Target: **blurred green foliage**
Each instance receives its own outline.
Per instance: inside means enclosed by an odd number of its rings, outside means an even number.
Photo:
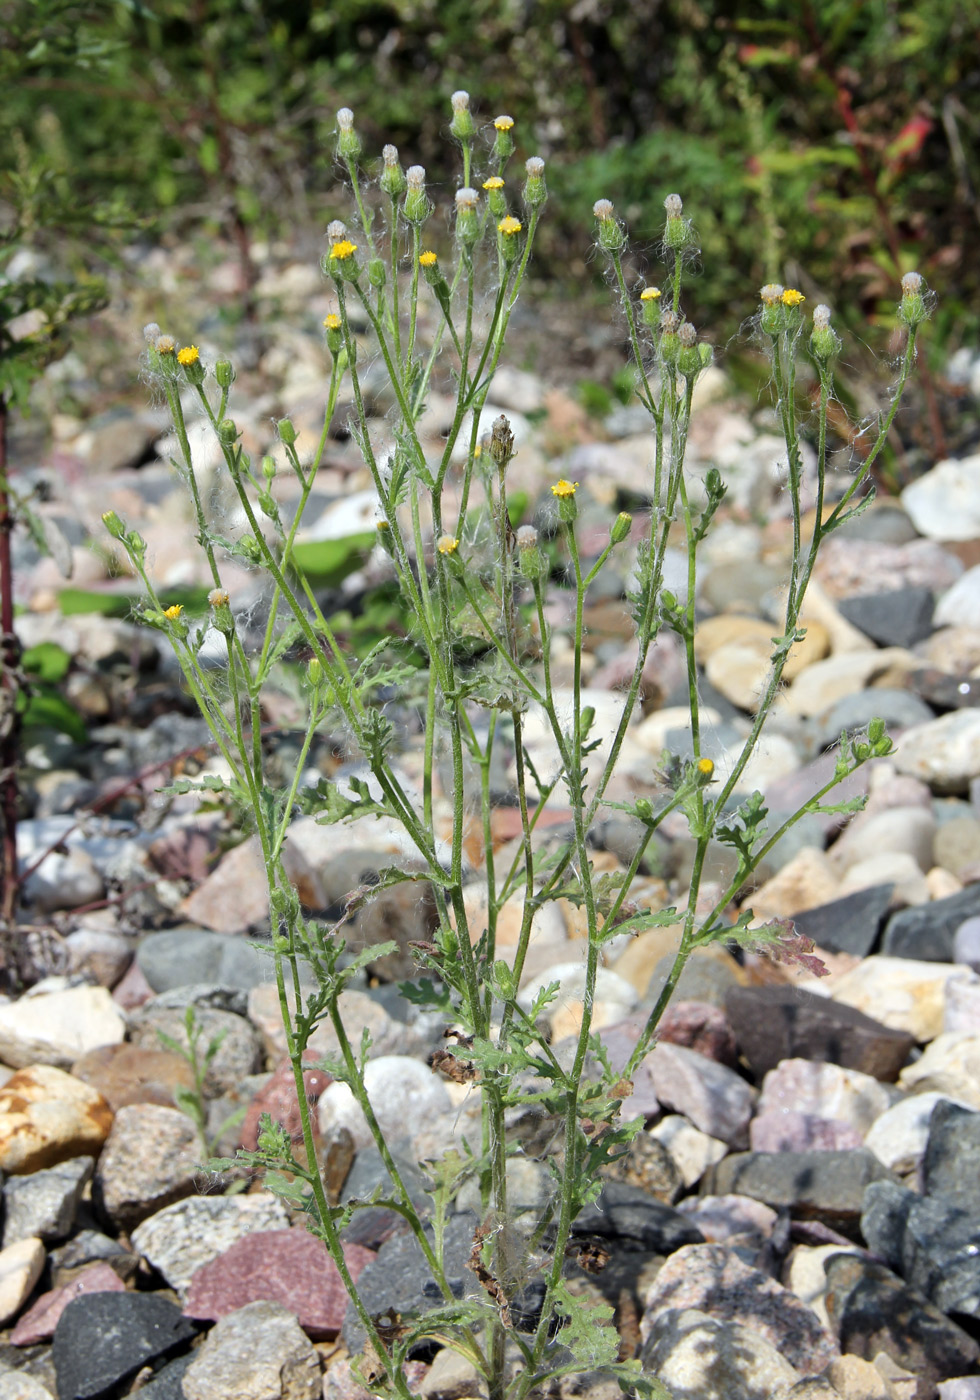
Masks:
[[[0,120],[1,164],[13,162],[14,133],[83,208],[98,208],[123,195],[133,213],[214,222],[246,245],[250,236],[319,226],[332,212],[334,111],[353,106],[368,154],[390,139],[445,184],[438,143],[454,88],[469,87],[483,119],[507,110],[517,119],[520,150],[545,155],[554,205],[543,270],[582,282],[591,204],[599,194],[614,199],[642,252],[655,252],[664,194],[679,189],[696,221],[713,277],[692,289],[697,319],[729,327],[754,308],[756,287],[774,276],[830,301],[855,322],[872,315],[887,323],[900,270],[916,265],[941,294],[940,338],[956,342],[976,332],[980,274],[980,0],[592,0],[334,0],[328,5],[309,0],[0,0],[0,46],[6,99]]]

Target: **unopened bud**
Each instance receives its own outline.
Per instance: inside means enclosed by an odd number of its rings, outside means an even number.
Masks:
[[[386,282],[387,274],[387,270],[384,261],[380,258],[373,258],[369,260],[367,267],[367,272],[369,283],[374,287],[378,289],[383,288]]]
[[[489,447],[490,453],[499,470],[502,472],[514,455],[514,438],[509,421],[505,415],[501,414],[493,422]]]
[[[110,510],[102,514],[102,520],[109,534],[114,538],[118,540],[122,540],[125,534],[125,526],[123,522],[116,512]]]
[[[453,113],[450,129],[452,135],[462,142],[470,143],[475,133],[472,115],[469,108],[469,94],[462,89],[452,94],[451,101]]]
[[[322,664],[318,658],[314,657],[309,662],[307,668],[307,680],[314,692],[319,689],[323,683],[324,673]]]
[[[632,515],[626,512],[620,512],[613,523],[610,532],[610,544],[617,545],[628,537],[632,524]]]
[[[325,318],[323,323],[326,333],[326,341],[329,352],[335,357],[340,353],[344,345],[342,322],[341,317],[336,313],[330,313]]]
[[[899,317],[911,329],[917,327],[923,320],[927,319],[930,313],[926,302],[926,285],[921,275],[915,271],[904,274],[901,282],[902,296],[899,306]]]
[[[224,445],[231,445],[235,443],[238,435],[237,427],[233,420],[229,418],[225,418],[218,423],[216,431],[219,441]]]
[[[394,145],[388,144],[383,149],[383,167],[380,182],[381,189],[392,198],[396,198],[403,193],[406,187],[406,179],[400,165],[398,149]]]
[[[624,230],[614,216],[614,207],[608,199],[601,199],[594,204],[593,213],[599,224],[596,240],[599,247],[606,251],[615,252],[622,248],[626,241],[626,236]]]
[[[263,456],[261,466],[264,479],[269,483],[277,476],[277,466],[273,457],[267,455]]]
[[[424,167],[418,165],[410,166],[406,174],[406,192],[403,213],[410,223],[421,224],[428,218],[432,211],[432,206],[425,192],[425,183],[426,173]]]
[[[351,109],[345,107],[338,110],[336,115],[338,131],[337,146],[337,155],[342,159],[349,162],[356,161],[361,151],[361,143],[354,129],[354,115]]]
[[[278,435],[283,444],[288,447],[294,445],[296,440],[296,431],[292,421],[288,418],[283,418],[278,421],[277,426]]]
[[[547,201],[547,191],[544,178],[545,161],[540,157],[535,156],[528,159],[525,164],[526,179],[523,191],[523,200],[526,207],[532,209],[541,207]]]
[[[229,359],[219,359],[215,364],[214,369],[216,381],[221,389],[229,389],[234,382],[236,376],[233,364]]]

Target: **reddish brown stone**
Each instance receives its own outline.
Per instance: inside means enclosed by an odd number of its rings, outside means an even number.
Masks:
[[[177,1086],[193,1089],[193,1075],[187,1061],[177,1053],[168,1050],[144,1048],[130,1043],[124,1043],[117,1046],[100,1047],[85,1054],[72,1066],[73,1075],[99,1090],[115,1112],[126,1105],[136,1103],[153,1103],[171,1107],[175,1104],[174,1091]]]
[[[113,991],[113,999],[122,1010],[127,1011],[134,1010],[153,997],[154,993],[135,960]]]
[[[111,1266],[103,1262],[96,1262],[83,1270],[70,1282],[41,1295],[27,1312],[20,1318],[8,1339],[13,1346],[28,1346],[50,1339],[65,1308],[78,1297],[88,1293],[125,1291],[125,1285]]]
[[[255,1301],[276,1301],[294,1313],[302,1327],[314,1340],[334,1338],[340,1331],[349,1302],[345,1286],[323,1243],[299,1228],[252,1233],[238,1241],[220,1256],[196,1271],[191,1281],[184,1316],[213,1322]],[[346,1264],[355,1282],[364,1266],[375,1257],[374,1253],[357,1245],[344,1246]]]
[[[722,1064],[733,1067],[737,1064],[737,1048],[734,1034],[723,1011],[710,1003],[694,1001],[681,1001],[669,1006],[658,1025],[658,1039],[689,1048]]]
[[[266,1084],[253,1098],[241,1128],[240,1146],[249,1151],[256,1151],[261,1116],[267,1112],[275,1123],[281,1124],[289,1135],[294,1147],[301,1145],[303,1140],[299,1109],[291,1063],[288,1059],[282,1061]],[[306,1069],[303,1076],[307,1100],[313,1111],[320,1096],[332,1081],[329,1075],[318,1069]],[[316,1112],[311,1112],[314,1137],[318,1136]],[[314,1061],[317,1057],[308,1051],[307,1058]]]

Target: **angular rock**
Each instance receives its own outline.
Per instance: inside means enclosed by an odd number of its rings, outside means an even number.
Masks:
[[[264,1300],[278,1303],[295,1315],[304,1331],[314,1339],[333,1338],[339,1333],[350,1301],[342,1279],[324,1244],[302,1229],[286,1229],[249,1234],[193,1274],[188,1290],[184,1315],[198,1320],[215,1321],[253,1302]],[[356,1245],[346,1245],[343,1255],[355,1283],[364,1267],[376,1257],[373,1252]]]
[[[269,958],[247,940],[236,936],[188,926],[183,926],[143,936],[137,951],[137,963],[154,992],[158,993],[187,984],[189,968],[194,968],[194,981],[209,982],[246,991],[268,979],[270,966]]]
[[[922,1183],[925,1194],[940,1196],[946,1201],[980,1212],[980,1184],[975,1171],[980,1149],[980,1113],[941,1097],[934,1105],[928,1121],[928,1136],[922,1161]]]
[[[230,850],[204,882],[183,901],[179,912],[192,924],[224,934],[242,934],[254,928],[267,927],[269,914],[268,885],[258,836],[252,836]],[[325,901],[318,876],[294,841],[287,841],[282,852],[287,875],[307,908],[323,908]]]
[[[80,1230],[69,1241],[49,1253],[52,1287],[59,1287],[76,1279],[83,1269],[96,1262],[107,1262],[124,1282],[133,1280],[139,1265],[139,1257],[119,1242],[95,1230]]]
[[[684,1116],[672,1114],[664,1117],[650,1130],[650,1135],[667,1148],[677,1167],[685,1186],[689,1188],[698,1183],[710,1166],[724,1158],[728,1147],[725,1143],[701,1131]]]
[[[18,1069],[38,1064],[49,1065],[66,1070],[85,1052],[98,1046],[120,1043],[125,1037],[126,1023],[105,987],[80,987],[26,998],[0,1006],[0,1060]]]
[[[835,1151],[860,1147],[863,1143],[863,1136],[851,1123],[787,1109],[779,1109],[757,1113],[750,1125],[750,1149],[755,1152],[798,1152],[810,1150]]]
[[[858,890],[839,899],[794,914],[793,920],[798,931],[811,939],[820,948],[832,952],[846,952],[862,958],[872,952],[885,917],[889,909],[893,886],[886,884]]]
[[[909,586],[882,593],[857,595],[839,600],[838,607],[842,615],[868,637],[882,646],[911,647],[931,634],[934,608],[934,595],[932,589],[924,586]]]
[[[957,930],[965,920],[980,915],[980,884],[973,884],[954,895],[894,913],[887,923],[882,943],[882,952],[886,955],[939,963],[950,964],[954,963],[954,944]]]
[[[114,1227],[131,1232],[134,1226],[172,1202],[189,1195],[197,1189],[199,1173],[206,1152],[192,1120],[179,1111],[154,1104],[131,1104],[120,1110],[98,1163],[93,1190],[93,1200]]]
[[[695,1223],[709,1243],[723,1243],[737,1237],[740,1241],[750,1237],[760,1243],[770,1237],[779,1217],[774,1210],[760,1202],[743,1195],[687,1197],[677,1208]]]
[[[81,1155],[97,1156],[111,1129],[114,1115],[102,1095],[76,1078],[53,1067],[38,1064],[15,1074],[0,1088],[0,1169],[13,1174],[28,1174]]]
[[[0,1327],[17,1314],[30,1295],[41,1274],[46,1258],[44,1247],[39,1239],[30,1238],[21,1240],[0,1251]]]
[[[970,779],[980,770],[980,712],[975,709],[962,709],[946,714],[931,722],[908,730],[898,739],[892,760],[900,772],[921,778],[938,794],[964,794],[968,792]]]
[[[244,1016],[195,1002],[195,1016],[202,1033],[200,1043],[202,1047],[219,1035],[223,1036],[216,1053],[210,1061],[204,1083],[206,1097],[215,1097],[237,1088],[246,1077],[260,1069],[262,1057],[259,1036]],[[144,1049],[156,1050],[163,1049],[160,1038],[161,1032],[182,1047],[188,1044],[184,1008],[164,1005],[159,997],[130,1014],[130,1033],[133,1044]]]
[[[653,1134],[641,1131],[633,1140],[626,1152],[613,1163],[600,1169],[607,1179],[619,1181],[642,1190],[649,1195],[669,1205],[673,1204],[682,1193],[686,1183],[670,1150]]]
[[[977,488],[978,457],[969,457],[961,459],[944,459],[901,491],[901,503],[918,531],[929,540],[953,541],[974,539],[980,536],[980,493]]]
[[[421,1119],[449,1111],[453,1105],[440,1078],[425,1065],[408,1056],[388,1055],[369,1061],[365,1068],[364,1079],[369,1099],[381,1129],[391,1141],[410,1132],[411,1125]],[[349,1086],[336,1082],[328,1086],[319,1099],[318,1117],[321,1134],[327,1139],[338,1128],[347,1128],[358,1148],[368,1146],[373,1140],[366,1119]]]
[[[3,1186],[4,1217],[3,1234],[3,1247],[33,1236],[45,1241],[57,1241],[69,1235],[74,1227],[76,1210],[84,1187],[92,1175],[93,1166],[92,1157],[84,1156],[67,1160],[54,1167],[25,1176],[10,1178]]]
[[[596,1201],[584,1207],[572,1223],[572,1234],[577,1237],[592,1236],[618,1241],[630,1241],[632,1248],[660,1254],[669,1254],[684,1244],[703,1243],[703,1237],[696,1225],[674,1209],[649,1196],[646,1192],[619,1182],[607,1182]]]
[[[753,1112],[754,1094],[749,1085],[731,1069],[682,1046],[659,1042],[644,1062],[650,1071],[656,1096],[660,1103],[686,1116],[702,1131],[735,1147],[745,1145],[748,1140],[748,1124]]]
[[[834,1340],[811,1311],[795,1295],[760,1270],[751,1267],[721,1243],[684,1246],[672,1254],[661,1270],[647,1296],[640,1334],[645,1342],[652,1332],[658,1315],[670,1309],[708,1311],[717,1322],[740,1324],[771,1343],[801,1376],[818,1375],[840,1353]]]
[[[62,1314],[54,1334],[53,1355],[57,1376],[59,1400],[108,1400],[143,1367],[185,1348],[195,1336],[196,1327],[182,1316],[178,1307],[168,1300],[152,1293],[91,1293],[69,1303]]]
[[[51,1391],[35,1377],[27,1373],[8,1371],[0,1375],[0,1400],[54,1400]]]
[[[289,1219],[285,1206],[270,1192],[230,1196],[193,1196],[164,1208],[143,1221],[132,1233],[132,1243],[183,1299],[195,1273],[241,1240],[254,1233],[279,1230],[288,1225]]]
[[[914,1289],[908,1286],[883,1265],[863,1256],[843,1253],[832,1256],[826,1263],[827,1286],[826,1309],[836,1329],[841,1350],[873,1361],[881,1352],[919,1378],[916,1400],[933,1400],[936,1386],[941,1380],[960,1375],[976,1362],[980,1349],[972,1338]]]
[[[952,961],[969,966],[973,971],[980,971],[980,916],[969,916],[957,928],[954,937]]]
[[[89,1265],[80,1271],[72,1281],[42,1294],[20,1318],[10,1334],[10,1343],[15,1346],[30,1346],[49,1339],[53,1336],[61,1316],[67,1306],[78,1297],[97,1292],[124,1292],[125,1285],[113,1268],[108,1263],[100,1262]]]
[[[839,891],[840,875],[824,851],[816,846],[805,846],[769,880],[752,895],[751,906],[757,918],[762,919],[789,917],[799,912],[821,906],[834,899]]]
[[[942,1032],[946,983],[950,977],[962,974],[956,965],[877,955],[873,955],[839,976],[835,976],[829,989],[834,1001],[876,1016],[885,1026],[904,1031],[923,1042],[933,1039]]]
[[[174,1091],[178,1086],[189,1089],[193,1088],[193,1073],[186,1059],[175,1052],[161,1048],[146,1048],[126,1042],[117,1046],[107,1046],[89,1052],[72,1065],[72,1074],[100,1091],[114,1111],[133,1103],[154,1103],[170,1107],[174,1106]]]
[[[780,986],[733,988],[725,1005],[740,1049],[759,1079],[782,1060],[799,1058],[828,1061],[887,1082],[895,1079],[915,1041],[910,1033],[887,1026],[851,1006],[791,985]]]
[[[964,1209],[939,1197],[924,1197],[892,1182],[876,1182],[869,1185],[861,1220],[862,1233],[876,1254],[945,1313],[980,1316],[980,1224],[973,1210]]]
[[[951,1099],[958,1100],[975,1109],[980,1109],[980,1034],[943,1033],[930,1043],[918,1060],[902,1071],[899,1081],[901,1087],[916,1093],[928,1091],[938,1092]]]
[[[154,1372],[153,1379],[142,1385],[137,1393],[141,1400],[186,1400],[182,1383],[184,1374],[194,1358],[195,1352],[190,1352],[167,1363]]]
[[[918,805],[903,807],[887,807],[882,810],[858,814],[830,850],[830,860],[841,874],[847,874],[852,868],[885,852],[910,856],[924,874],[933,866],[933,846],[937,825],[935,817],[931,811]]]
[[[260,1121],[263,1114],[268,1113],[273,1121],[286,1129],[295,1150],[302,1143],[303,1135],[300,1114],[291,1062],[286,1058],[278,1067],[250,1104],[240,1130],[240,1146],[254,1152],[257,1148]],[[313,1127],[317,1125],[316,1106],[322,1093],[332,1081],[323,1070],[310,1068],[304,1071],[303,1076],[307,1102],[310,1108]],[[307,1051],[304,1058],[315,1059],[315,1055]]]
[[[951,1379],[941,1384],[938,1389],[939,1400],[980,1400],[980,1376],[966,1376]]]
[[[946,983],[943,1028],[944,1033],[974,1034],[980,1032],[980,976],[965,968],[963,976],[952,978]]]
[[[771,1395],[781,1386],[793,1386],[801,1377],[776,1347],[749,1328],[733,1323],[722,1323],[700,1311],[669,1309],[656,1319],[640,1353],[644,1370],[662,1382],[675,1400],[754,1400]]]
[[[797,1245],[791,1251],[784,1266],[782,1277],[785,1284],[816,1316],[831,1335],[836,1335],[836,1328],[827,1314],[826,1305],[827,1281],[825,1267],[826,1261],[836,1254],[858,1252],[857,1245],[841,1244]]]
[[[891,1173],[866,1149],[845,1151],[810,1151],[791,1153],[743,1153],[729,1155],[706,1175],[703,1190],[711,1194],[734,1193],[748,1195],[775,1208],[790,1207],[795,1217],[819,1220],[837,1230],[854,1231],[859,1221],[865,1191],[870,1182],[891,1177]]]
[[[865,1140],[865,1146],[875,1154],[882,1163],[900,1176],[906,1176],[918,1167],[925,1153],[935,1106],[940,1103],[952,1104],[952,1100],[935,1091],[926,1091],[906,1097],[895,1104],[874,1123]]]
[[[370,1057],[395,1054],[412,1054],[423,1051],[424,1043],[412,1028],[393,1019],[378,1002],[364,992],[351,989],[343,991],[338,1000],[339,1010],[352,1043],[359,1045],[365,1028],[369,1031],[371,1039]],[[278,1063],[286,1056],[287,1048],[276,984],[264,983],[248,993],[248,1017],[259,1033],[265,1052],[273,1063]],[[308,1048],[318,1058],[339,1054],[339,1043],[329,1022],[322,1022],[314,1029]]]
[[[980,864],[980,823],[973,816],[966,815],[942,822],[935,837],[933,858],[935,863],[958,878],[969,879]],[[960,961],[954,955],[953,960]]]
[[[787,1110],[851,1124],[863,1138],[875,1120],[890,1107],[891,1098],[887,1090],[872,1076],[826,1062],[797,1058],[783,1061],[765,1076],[759,1101],[759,1111]]]
[[[737,1064],[737,1049],[734,1034],[723,1011],[718,1007],[706,1002],[690,1001],[677,1001],[670,1004],[657,1026],[658,1041],[683,1046],[731,1068]]]
[[[870,721],[876,717],[883,720],[889,733],[931,721],[936,714],[925,701],[909,690],[877,686],[844,697],[835,703],[827,714],[820,717],[817,729],[817,741],[821,747],[832,748],[838,743],[842,732],[857,735],[866,730]]]

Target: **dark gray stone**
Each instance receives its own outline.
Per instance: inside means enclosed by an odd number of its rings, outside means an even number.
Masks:
[[[889,1028],[849,1006],[793,986],[732,987],[726,1001],[726,1011],[740,1049],[758,1080],[785,1059],[799,1058],[829,1062],[866,1073],[884,1081],[895,1081],[915,1041],[909,1033]]]
[[[891,544],[905,544],[920,537],[905,511],[894,502],[885,502],[880,500],[875,502],[872,508],[864,511],[846,523],[843,529],[843,537],[849,540],[862,539]]]
[[[72,1279],[80,1269],[94,1262],[107,1262],[125,1283],[133,1278],[141,1261],[137,1254],[124,1248],[120,1243],[96,1230],[82,1230],[62,1246],[51,1251],[49,1257],[52,1286],[58,1287]]]
[[[924,1197],[890,1181],[870,1184],[861,1219],[861,1230],[871,1249],[944,1312],[980,1317],[980,1223],[974,1210],[962,1208],[940,1197]]]
[[[916,1400],[935,1400],[937,1383],[971,1369],[980,1354],[976,1341],[924,1297],[893,1274],[886,1266],[854,1253],[830,1256],[825,1265],[827,1284],[825,1303],[843,1353],[853,1353],[871,1362],[881,1352],[917,1376]]]
[[[921,1167],[924,1193],[929,1196],[939,1196],[947,1202],[974,1211],[980,1219],[980,1177],[976,1168],[980,1159],[980,1114],[948,1100],[941,1100],[935,1105],[929,1121],[929,1135]]]
[[[708,1171],[700,1184],[702,1194],[718,1195],[735,1194],[747,1195],[775,1208],[789,1207],[795,1217],[820,1220],[832,1228],[853,1236],[857,1231],[866,1189],[873,1180],[898,1180],[868,1149],[768,1153],[758,1152],[731,1154]]]
[[[441,1290],[432,1275],[420,1245],[413,1234],[400,1234],[383,1244],[374,1261],[365,1266],[358,1278],[358,1292],[367,1311],[373,1318],[389,1314],[416,1316],[440,1305],[444,1300]],[[447,1281],[455,1297],[482,1295],[482,1290],[475,1275],[467,1266],[473,1247],[478,1218],[468,1212],[451,1218],[445,1231],[443,1263]],[[351,1355],[358,1355],[363,1347],[366,1335],[352,1303],[348,1308],[341,1335]]]
[[[9,1177],[3,1187],[4,1222],[3,1229],[3,1247],[34,1236],[45,1241],[58,1241],[70,1235],[74,1226],[77,1209],[85,1183],[91,1178],[94,1164],[90,1156],[68,1159],[51,1168],[35,1172],[31,1175]]]
[[[956,931],[965,920],[980,914],[980,883],[968,886],[954,895],[900,911],[891,916],[886,925],[881,950],[886,955],[925,961],[952,962]]]
[[[163,1366],[148,1383],[141,1387],[137,1393],[141,1400],[185,1400],[185,1393],[182,1386],[182,1378],[194,1358],[194,1353],[190,1352]]]
[[[183,1317],[177,1304],[154,1293],[122,1293],[87,1294],[70,1303],[60,1318],[54,1335],[53,1348],[59,1400],[109,1400],[143,1367],[185,1348],[197,1333],[194,1325]]]
[[[793,921],[798,931],[810,938],[820,947],[830,952],[846,952],[863,958],[872,952],[888,909],[894,885],[886,884],[866,888],[827,903],[793,915]]]
[[[930,588],[919,585],[912,585],[885,593],[862,595],[839,600],[837,605],[843,616],[866,635],[882,646],[910,647],[931,635],[934,606],[934,596]]]
[[[621,1182],[608,1181],[596,1201],[584,1207],[572,1224],[572,1234],[576,1237],[597,1237],[616,1242],[617,1247],[667,1255],[686,1244],[704,1243],[703,1233],[690,1219],[638,1187]]]

